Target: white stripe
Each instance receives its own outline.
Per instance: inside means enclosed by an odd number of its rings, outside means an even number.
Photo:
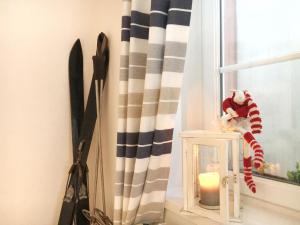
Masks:
[[[119,84],[119,94],[127,94],[128,92],[128,82],[126,81],[120,81]]]
[[[260,118],[258,114],[253,114],[255,115],[250,116],[250,120],[253,119]]]
[[[148,166],[149,168],[147,169],[153,170],[157,170],[157,169],[165,167],[165,168],[169,168],[170,166],[171,154],[165,154],[163,155],[157,156],[153,156],[153,154],[150,158],[150,161]]]
[[[146,68],[146,65],[138,65],[130,64],[129,67],[135,67],[142,68]]]
[[[185,57],[181,57],[171,56],[164,56],[165,59],[180,59],[185,60]]]
[[[158,104],[158,101],[150,102],[144,101],[143,105],[151,105],[156,104],[154,105]]]
[[[122,209],[122,202],[123,196],[116,196],[115,194],[114,201],[114,209],[116,210],[118,210]]]
[[[187,12],[191,12],[191,10],[189,9],[175,8],[171,8],[170,7],[169,12],[172,11],[178,11]]]
[[[164,71],[162,76],[161,85],[163,87],[181,87],[183,75],[182,73],[170,72],[168,72]]]
[[[178,100],[160,100],[160,102],[166,102],[169,103],[167,102],[174,103],[178,103],[180,101]]]
[[[123,108],[132,107],[140,107],[143,105],[139,104],[131,104],[127,105],[119,105],[119,108]]]
[[[164,15],[169,15],[167,13],[160,11],[156,10],[152,10],[150,13],[150,14],[155,13],[156,13]]]
[[[136,147],[134,146],[139,147],[148,147],[153,145],[151,144],[142,145],[138,144],[117,144],[117,146],[122,147],[120,146],[132,147]]]
[[[122,171],[123,173],[125,166],[125,158],[121,157],[123,158],[119,157],[116,157],[116,171]]]
[[[130,68],[126,67],[120,67],[121,70],[128,70]]]
[[[134,23],[131,23],[131,26],[136,26],[144,28],[149,28],[149,26],[142,25]]]
[[[160,74],[150,73],[146,73],[145,82],[145,89],[160,89],[161,83],[161,79],[162,75],[159,73]]]
[[[159,130],[169,129],[174,127],[175,123],[175,114],[158,114],[157,116],[156,125],[156,129]]]
[[[163,59],[159,58],[147,58],[148,61],[163,61]]]
[[[155,213],[160,214],[163,212],[161,211],[148,211],[142,214],[137,214],[136,218],[137,217],[140,217],[144,215],[150,214],[151,213]]]
[[[172,143],[172,140],[168,140],[170,141],[158,142],[153,142],[153,144],[160,145],[162,145],[168,143]]]
[[[130,52],[135,52],[147,54],[148,46],[148,40],[141,39],[133,37],[130,37]]]
[[[124,56],[128,56],[129,52],[129,46],[130,46],[128,41],[123,41],[121,45],[121,55]]]
[[[117,131],[120,132],[126,132],[126,128],[127,124],[126,123],[126,119],[124,118],[118,118],[118,126]]]
[[[143,93],[144,91],[144,80],[138,79],[129,78],[128,87],[128,93]]]
[[[131,1],[123,1],[123,3],[122,10],[123,8],[122,12],[122,16],[130,16],[131,14]]]
[[[147,132],[152,131],[156,128],[155,127],[156,116],[151,116],[145,117],[147,116],[142,116],[140,126],[140,132]]]
[[[253,129],[251,130],[253,131],[261,131],[261,129],[255,128]]]
[[[142,0],[144,1],[131,1],[132,3],[131,10],[134,11],[138,11],[142,13],[149,14],[151,7],[151,1],[146,1]]]
[[[149,43],[152,44],[157,44],[164,45],[165,43],[165,37],[166,29],[159,27],[150,27],[149,32]]]
[[[130,28],[121,28],[121,30],[130,30]]]
[[[165,39],[168,43],[168,41],[175,42],[183,43],[187,43],[188,40],[189,28],[190,27],[179,25],[168,24],[166,30],[167,28],[166,35],[166,39]]]
[[[256,108],[258,107],[253,107],[249,109],[249,113],[255,111],[259,110]],[[257,114],[259,114],[258,112]]]
[[[145,185],[145,183],[140,183],[142,184],[135,184],[137,185],[129,184],[124,184],[125,187],[137,187]],[[153,181],[147,181],[146,179],[146,183],[149,184],[156,183],[154,182],[161,181],[166,181],[169,179],[156,179]],[[121,185],[124,183],[115,183]]]
[[[120,147],[122,146],[133,147],[137,146],[138,147],[148,147],[153,145],[154,144],[157,145],[162,145],[168,143],[172,143],[172,140],[168,140],[170,141],[158,142],[153,142],[153,144],[144,144],[146,145],[134,144],[118,144],[116,145]]]
[[[135,198],[130,198],[130,202],[128,206],[128,211],[135,209],[139,204],[140,206],[140,207],[149,203],[159,202],[163,202],[165,198],[165,192],[163,191],[152,191],[154,192],[147,193],[143,193],[142,198],[142,200],[141,197],[142,196],[133,197]],[[141,201],[139,200],[141,199]]]
[[[127,123],[126,132],[139,132],[140,124],[140,118],[127,118]]]
[[[253,122],[252,121],[251,126],[256,125],[261,125],[261,122],[255,121],[257,122]]]

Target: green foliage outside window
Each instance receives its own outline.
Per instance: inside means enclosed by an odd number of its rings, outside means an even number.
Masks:
[[[290,171],[287,172],[288,181],[289,180],[293,182],[298,183],[300,184],[300,164],[298,161],[296,164],[296,170]]]

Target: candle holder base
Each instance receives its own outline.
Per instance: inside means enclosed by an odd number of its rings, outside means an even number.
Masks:
[[[219,210],[220,208],[220,206],[218,205],[214,206],[210,206],[202,203],[200,199],[199,201],[199,206],[206,209],[211,210]]]

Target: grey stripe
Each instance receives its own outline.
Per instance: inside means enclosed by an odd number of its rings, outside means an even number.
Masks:
[[[134,65],[145,66],[146,65],[147,55],[148,54],[133,52],[131,52],[129,58],[129,63],[130,65]]]
[[[160,90],[158,89],[145,89],[144,94],[144,102],[154,102],[158,101],[160,94]]]
[[[121,67],[125,67],[128,68],[129,62],[129,56],[127,55],[121,55],[120,60],[120,65]]]
[[[181,59],[171,58],[165,58],[164,61],[164,65],[163,63],[164,67],[163,70],[168,72],[172,72],[183,73],[184,69],[185,60]]]
[[[128,81],[128,79],[129,69],[123,68],[121,68],[120,71],[120,78],[119,76],[120,81]]]
[[[158,112],[160,114],[175,114],[177,110],[178,102],[161,102],[159,103]]]
[[[115,191],[115,195],[118,196],[123,196],[129,198],[129,197],[134,198],[142,195],[142,193],[150,193],[154,191],[162,191],[166,190],[168,182],[167,180],[159,180],[152,183],[147,183],[144,189],[144,185],[143,184],[139,186],[130,186],[116,185]]]
[[[161,74],[163,69],[163,62],[161,61],[152,60],[148,60],[147,65],[147,73],[157,74]]]
[[[119,97],[119,105],[126,106],[127,108],[127,104],[141,104],[143,100],[143,94],[141,93],[131,93],[129,94],[120,94]]]
[[[151,58],[156,58],[163,59],[165,48],[165,46],[164,45],[154,44],[149,44],[148,53],[148,57]]]
[[[133,185],[137,185],[142,184],[145,182],[146,174],[147,176],[147,181],[152,182],[156,180],[157,179],[167,179],[169,175],[170,168],[168,167],[162,167],[155,170],[153,170],[149,169],[148,171],[137,173],[134,174],[134,183],[132,183]],[[125,184],[132,184],[130,183],[126,183],[126,181],[132,179],[133,175],[133,172],[125,172],[121,171],[116,173],[116,183],[123,183],[125,180]],[[126,180],[125,178],[126,176]]]
[[[118,110],[118,114],[119,118],[139,118],[141,117],[142,107],[143,106],[127,106],[127,108],[125,107],[119,107]]]
[[[186,55],[187,44],[186,43],[172,42],[167,42],[166,45],[165,56],[172,56],[181,57],[185,57]]]
[[[163,211],[164,209],[164,202],[152,202],[154,203],[150,203],[143,205],[139,206],[138,212],[140,213],[138,214],[144,214],[148,212],[149,211]],[[131,218],[129,219],[135,218],[137,210],[137,208],[129,211],[127,211],[127,218]],[[115,213],[114,220],[121,220],[122,210],[115,210]]]
[[[129,78],[134,79],[140,79],[144,80],[145,78],[146,68],[142,67],[137,67],[131,66],[129,69]]]
[[[164,87],[166,88],[162,88],[160,92],[160,99],[163,100],[178,100],[180,95],[180,88],[176,88]]]

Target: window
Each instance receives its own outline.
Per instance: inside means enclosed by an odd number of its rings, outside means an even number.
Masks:
[[[296,171],[296,162],[300,161],[300,100],[298,96],[300,92],[300,58],[300,29],[296,28],[299,18],[300,0],[254,0],[250,1],[238,0],[201,0],[193,2],[190,34],[187,52],[187,57],[180,104],[175,126],[171,170],[168,192],[169,196],[182,197],[181,161],[182,157],[180,134],[181,130],[205,129],[215,129],[218,124],[221,111],[221,100],[229,94],[230,89],[246,89],[250,91],[260,108],[263,118],[263,134],[258,137],[265,150],[265,159],[274,166],[266,170],[264,175],[255,176],[254,179],[258,186],[258,191],[255,195],[256,198],[297,210],[300,210],[300,186],[294,181],[288,183],[287,176],[288,171]],[[242,187],[242,193],[253,196],[246,187]]]
[[[300,169],[297,165],[300,161],[300,103],[299,99],[300,93],[300,69],[300,31],[296,26],[296,21],[300,21],[300,15],[298,11],[300,8],[300,2],[296,0],[267,0],[263,1],[255,0],[250,1],[236,0],[222,0],[222,16],[221,49],[222,55],[221,59],[222,83],[222,97],[224,98],[229,95],[231,89],[249,90],[260,109],[262,116],[264,129],[262,134],[257,136],[265,151],[265,158],[268,167],[261,176],[284,182],[288,182],[296,185],[300,185]]]

